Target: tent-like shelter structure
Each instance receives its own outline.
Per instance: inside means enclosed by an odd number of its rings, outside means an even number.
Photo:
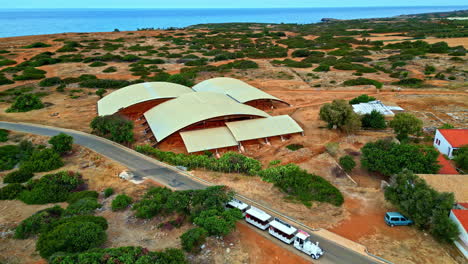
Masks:
[[[157,144],[170,139],[182,141],[188,153],[199,152],[209,150],[232,149],[232,148],[242,150],[244,142],[249,142],[262,139],[268,144],[268,138],[285,136],[294,134],[303,133],[302,128],[288,115],[272,116],[255,106],[262,102],[280,102],[287,103],[256,88],[239,80],[228,78],[215,78],[201,82],[192,88],[176,84],[161,82],[142,83],[128,86],[111,93],[98,101],[98,115],[120,114],[135,120],[142,120],[142,124],[145,128],[145,133]]]

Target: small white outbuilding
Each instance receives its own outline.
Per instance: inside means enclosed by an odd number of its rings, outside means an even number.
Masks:
[[[438,149],[440,153],[446,155],[450,158],[453,158],[454,150],[455,150],[465,145],[468,145],[468,129],[437,129],[436,132],[433,145]]]

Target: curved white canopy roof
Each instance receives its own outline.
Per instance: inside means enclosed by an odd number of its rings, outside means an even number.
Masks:
[[[219,78],[214,78],[203,81],[194,86],[193,85],[193,90],[199,92],[203,91],[214,92],[228,95],[230,97],[241,103],[244,103],[255,100],[268,99],[282,102],[288,104],[282,100],[267,93],[240,80],[232,78],[226,77],[217,77]]]
[[[195,92],[191,88],[178,84],[163,82],[146,82],[132,85],[122,88],[111,93],[98,101],[98,112],[99,116],[107,115],[111,115],[119,111],[119,109],[128,107],[135,104],[156,99],[160,99],[175,98],[183,94]]]
[[[253,107],[236,102],[227,96],[219,93],[209,92],[184,93],[175,99],[165,102],[147,111],[144,115],[157,141],[159,142],[179,130],[193,124],[209,119],[217,117],[237,115],[264,117],[270,117],[267,113]]]

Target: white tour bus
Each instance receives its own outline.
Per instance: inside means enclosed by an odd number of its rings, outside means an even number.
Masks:
[[[269,224],[271,217],[270,215],[263,211],[257,208],[252,206],[251,208],[246,211],[245,220],[249,223],[261,229],[261,230],[265,230],[270,226]]]
[[[294,247],[299,250],[310,256],[314,259],[318,259],[319,257],[323,255],[323,250],[319,247],[319,243],[318,242],[314,243],[310,240],[310,235],[306,232],[302,230],[299,230],[296,235],[295,238],[294,243]]]
[[[277,218],[274,218],[274,220],[270,222],[269,232],[271,235],[288,244],[291,244],[294,240],[297,229],[289,224]]]
[[[226,207],[229,208],[236,208],[240,210],[243,214],[244,218],[246,214],[246,212],[250,207],[251,206],[241,201],[234,198],[231,201],[226,204]]]

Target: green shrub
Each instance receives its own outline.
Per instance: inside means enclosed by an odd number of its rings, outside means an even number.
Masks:
[[[113,66],[112,66],[110,67],[109,67],[103,70],[104,73],[109,73],[116,72],[117,70],[117,68]]]
[[[28,80],[37,80],[45,78],[45,71],[37,69],[33,67],[27,67],[23,70],[22,74],[14,77],[13,80],[17,81]]]
[[[205,243],[208,232],[203,228],[198,227],[200,228],[193,228],[187,231],[180,237],[181,239],[182,247],[185,251],[190,252],[196,253],[200,251],[201,250],[201,246]]]
[[[89,67],[99,67],[106,66],[107,64],[103,62],[99,61],[96,61],[94,62],[90,64],[89,63]]]
[[[366,114],[362,116],[362,126],[365,128],[378,129],[382,129],[386,128],[386,123],[384,115],[374,109],[370,114]]]
[[[86,197],[81,199],[80,199],[72,203],[66,208],[65,213],[66,216],[81,215],[89,215],[93,214],[96,209],[102,207],[102,205],[98,203],[96,198],[92,197]]]
[[[308,57],[310,55],[310,51],[305,49],[298,49],[300,50],[296,50],[292,52],[292,57]]]
[[[5,77],[6,76],[2,73],[0,73],[0,85],[14,84],[13,83],[15,82],[11,80]]]
[[[415,78],[406,78],[408,79],[403,79],[397,82],[392,83],[395,85],[397,85],[409,87],[415,87],[413,88],[421,87],[424,82],[423,80]]]
[[[31,216],[22,221],[16,228],[15,231],[14,238],[20,239],[24,239],[28,238],[32,235],[38,234],[47,230],[48,227],[55,222],[57,222],[62,216],[64,212],[64,209],[57,205],[56,206],[42,210],[35,213]]]
[[[323,105],[320,109],[319,114],[320,119],[328,123],[328,128],[336,127],[344,131],[349,133],[358,130],[361,126],[361,121],[359,116],[354,112],[352,107],[347,101],[343,100],[333,100],[332,103],[327,103]]]
[[[397,135],[397,138],[401,141],[408,139],[408,135],[414,135],[419,136],[422,132],[423,124],[422,120],[419,119],[415,116],[409,113],[397,113],[394,117],[389,123],[389,125],[394,131]]]
[[[22,47],[26,49],[34,48],[38,48],[51,47],[51,45],[43,43],[44,42],[35,42],[35,43],[25,46]]]
[[[20,160],[18,156],[20,153],[20,149],[18,146],[12,145],[7,145],[3,146],[0,146],[0,171],[9,170],[14,168],[15,166]]]
[[[57,252],[75,253],[84,251],[101,246],[106,241],[106,234],[102,227],[92,222],[73,222],[67,223],[58,226],[54,229],[47,233],[41,234],[36,245],[36,249],[43,258],[47,258]]]
[[[107,198],[114,194],[114,190],[111,188],[106,188],[104,191],[104,197]]]
[[[74,192],[69,195],[67,201],[70,204],[74,203],[84,198],[90,198],[97,199],[99,195],[98,192],[94,191],[82,191],[78,192]]]
[[[307,68],[312,67],[312,64],[310,63],[305,62],[301,61],[297,61],[289,59],[286,59],[282,61],[276,60],[273,61],[274,64],[282,64],[288,67],[299,68]]]
[[[348,173],[352,171],[355,168],[356,164],[356,163],[351,156],[347,155],[345,155],[339,159],[339,163],[341,167],[342,167],[344,171]]]
[[[58,77],[50,77],[52,78],[47,78],[39,82],[39,86],[44,87],[50,87],[56,85],[58,85],[62,83],[62,80]]]
[[[27,181],[33,177],[34,175],[31,171],[23,169],[18,169],[20,170],[16,170],[7,174],[3,180],[4,183],[23,183]]]
[[[58,202],[63,202],[67,200],[70,194],[70,192],[74,190],[83,183],[80,175],[72,172],[66,172],[62,171],[54,174],[49,174],[44,176],[38,180],[34,180],[26,186],[27,189],[20,194],[19,199],[28,204],[42,204]]]
[[[350,86],[367,85],[373,85],[378,89],[382,88],[383,86],[384,85],[380,82],[375,80],[359,77],[361,78],[354,79],[352,80],[348,80],[343,83],[346,86]]]
[[[285,147],[292,151],[296,151],[304,147],[303,145],[299,144],[292,144],[288,145]]]
[[[421,174],[434,174],[438,173],[440,166],[437,160],[439,153],[431,146],[418,145],[400,144],[388,141],[379,140],[379,141],[367,143],[361,150],[362,154],[361,161],[362,166],[370,171],[381,173],[382,175],[389,176],[400,172],[405,168]]]
[[[466,145],[459,148],[454,151],[454,162],[456,163],[457,167],[463,170],[468,171],[468,146]]]
[[[131,81],[123,80],[103,79],[89,79],[85,80],[81,80],[79,84],[80,87],[87,88],[97,88],[112,89],[116,89],[125,87],[130,85],[133,84],[141,82],[142,81]]]
[[[369,96],[367,94],[363,94],[359,96],[354,98],[349,101],[349,104],[353,105],[354,104],[365,103],[373,101],[377,100],[376,99],[375,97]]]
[[[13,200],[17,198],[25,188],[24,187],[24,186],[18,183],[12,183],[2,188],[0,188],[0,200]]]
[[[45,233],[50,231],[63,224],[70,223],[75,223],[90,222],[99,225],[103,230],[107,230],[108,228],[108,224],[107,219],[101,216],[85,215],[79,215],[63,217],[63,214],[65,214],[65,210],[62,213],[62,218],[60,218],[56,221],[52,221],[46,224],[42,230],[41,228],[41,233]]]
[[[119,143],[134,142],[133,133],[133,123],[129,120],[117,115],[113,115],[111,116],[101,116],[95,117],[92,121],[90,125],[94,133],[98,135]]]
[[[60,156],[56,151],[52,149],[47,148],[40,150],[41,149],[34,150],[32,154],[29,159],[25,161],[21,164],[20,169],[24,169],[29,170],[32,172],[45,172],[57,169],[63,166],[64,164]]]
[[[435,73],[436,69],[433,65],[427,65],[426,64],[425,69],[424,71],[425,75],[429,75]]]
[[[16,61],[7,59],[1,60],[0,58],[0,67],[8,65],[12,65],[16,64]]]
[[[8,141],[8,139],[9,131],[4,129],[0,129],[0,142],[4,142]]]
[[[73,142],[73,137],[68,135],[64,133],[61,133],[57,135],[50,138],[49,142],[52,146],[53,150],[60,154],[63,154],[72,150]]]
[[[132,198],[124,194],[120,194],[119,196],[118,194],[112,202],[112,206],[111,206],[113,211],[123,210],[127,208],[132,202]]]
[[[147,263],[156,264],[189,264],[183,252],[178,249],[167,249],[162,252],[153,252],[141,247],[122,247],[120,248],[94,249],[81,253],[65,254],[57,254],[52,256],[49,260],[50,264],[82,263],[110,264],[115,262],[112,260],[118,260],[120,264],[143,264]],[[108,262],[107,260],[111,261],[113,262]]]
[[[259,174],[263,180],[272,183],[291,198],[298,200],[306,205],[310,205],[310,201],[326,202],[338,206],[344,203],[344,198],[339,190],[323,178],[317,175],[311,174],[294,164],[288,164],[281,166],[271,167],[261,171]]]
[[[107,91],[105,89],[101,88],[99,89],[95,92],[96,94],[97,95],[101,98],[103,98],[103,96]]]
[[[330,66],[325,64],[320,64],[320,65],[312,71],[317,72],[328,72],[330,70]]]
[[[8,112],[26,112],[34,110],[43,108],[44,106],[39,97],[35,95],[31,94],[20,94],[15,100],[11,106],[5,111]]]
[[[189,87],[194,85],[194,83],[192,81],[180,74],[176,74],[172,75],[165,81],[169,82],[184,85]]]
[[[198,216],[194,218],[194,223],[199,226],[206,230],[210,235],[219,236],[224,236],[228,235],[231,231],[235,229],[235,223],[239,220],[243,218],[241,210],[236,209],[232,209],[224,210],[220,211],[216,209],[212,209],[208,210],[203,210]]]

